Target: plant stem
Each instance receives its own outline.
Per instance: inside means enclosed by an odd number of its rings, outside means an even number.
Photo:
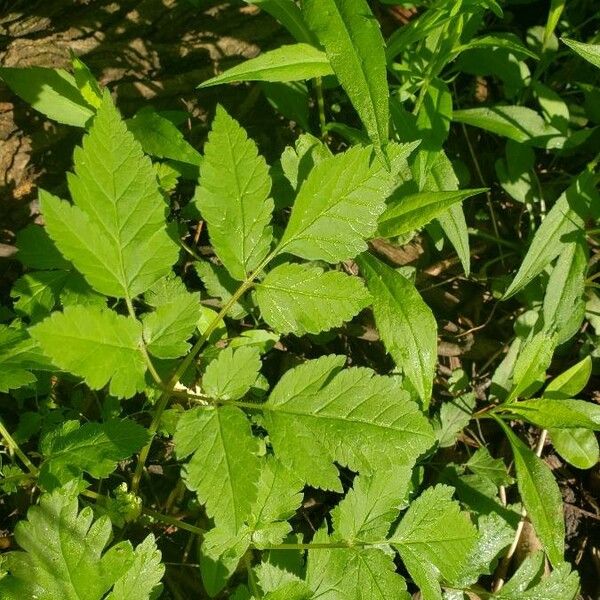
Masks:
[[[198,339],[190,351],[176,369],[165,386],[156,406],[151,423],[148,430],[151,435],[149,442],[144,446],[140,452],[137,465],[132,480],[132,492],[137,495],[146,460],[149,454],[154,436],[158,429],[162,415],[167,406],[173,391],[182,376],[191,364],[210,336],[237,301],[254,283],[255,279],[277,253],[276,249],[268,255],[238,288]]]
[[[325,105],[324,101],[322,80],[321,76],[314,79],[314,87],[316,95],[319,118],[320,130],[322,140],[326,134],[326,124]]]
[[[0,434],[4,440],[6,445],[21,461],[32,475],[36,476],[38,473],[38,469],[30,460],[25,453],[21,450],[19,446],[5,427],[3,423],[0,420]]]

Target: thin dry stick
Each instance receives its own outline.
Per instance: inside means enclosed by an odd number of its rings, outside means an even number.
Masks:
[[[527,514],[526,510],[524,507],[521,512],[521,518],[517,527],[513,541],[506,555],[501,562],[498,568],[496,579],[493,586],[493,591],[494,593],[498,591],[503,587],[511,560],[518,546],[523,529]],[[545,428],[541,433],[535,450],[536,456],[541,457],[542,452],[548,432]]]

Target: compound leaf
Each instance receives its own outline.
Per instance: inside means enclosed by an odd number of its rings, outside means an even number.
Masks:
[[[222,107],[218,106],[205,149],[200,184],[196,191],[195,202],[207,224],[212,245],[217,255],[232,276],[238,280],[243,280],[249,272],[255,269],[268,253],[272,238],[272,229],[269,225],[274,202],[269,197],[271,182],[266,162],[258,153],[257,145],[249,138],[244,130]]]
[[[39,598],[45,600],[101,600],[115,582],[125,574],[134,560],[134,552],[128,541],[120,542],[103,553],[111,535],[111,526],[109,518],[104,516],[93,522],[93,513],[91,507],[85,507],[78,514],[78,503],[74,486],[65,486],[41,497],[39,506],[33,506],[28,511],[27,520],[19,522],[15,529],[15,538],[22,550],[8,553],[4,565],[9,574],[0,579],[0,596],[5,600],[22,600],[26,598]]]
[[[260,353],[259,348],[252,346],[244,346],[234,349],[229,347],[221,351],[216,358],[207,366],[202,382],[202,386],[205,393],[212,398],[223,400],[236,400],[242,398],[250,389],[257,379],[261,366]]]
[[[185,412],[179,419],[174,439],[176,451],[179,458],[192,457],[183,469],[183,477],[188,487],[197,493],[201,502],[205,504],[207,512],[215,521],[216,526],[228,532],[238,532],[246,519],[257,496],[257,484],[260,474],[260,462],[258,458],[258,443],[252,434],[249,421],[239,408],[225,405],[216,407],[200,407]]]
[[[390,544],[397,549],[411,576],[425,597],[433,599],[441,599],[440,581],[452,582],[460,576],[463,565],[477,541],[477,531],[466,512],[461,512],[459,503],[451,499],[455,489],[445,485],[439,485],[428,489],[412,503],[389,540]]]
[[[312,170],[301,186],[293,207],[289,222],[277,249],[277,253],[286,252],[311,260],[324,260],[330,263],[336,263],[355,256],[367,248],[365,240],[374,235],[379,215],[385,210],[385,198],[390,192],[391,178],[378,160],[374,159],[371,148],[356,146],[345,152],[320,161]]]
[[[356,259],[373,299],[373,310],[377,327],[384,345],[398,366],[402,368],[426,406],[431,396],[434,372],[437,360],[437,325],[432,312],[422,299],[413,284],[399,273],[367,252]]]
[[[260,406],[264,413],[264,422],[277,457],[307,483],[312,486],[341,491],[334,461],[360,472],[371,473],[378,469],[389,469],[401,466],[412,466],[418,456],[434,442],[432,430],[416,404],[409,400],[394,378],[378,376],[372,370],[365,368],[342,369],[344,357],[330,355],[306,363],[289,371],[282,377],[265,403]]]
[[[178,255],[178,246],[170,237],[165,222],[167,207],[159,190],[154,169],[138,143],[127,129],[107,91],[88,135],[84,136],[81,147],[76,148],[74,155],[75,172],[69,176],[68,182],[74,205],[70,205],[46,192],[40,192],[40,202],[48,233],[64,257],[71,261],[97,291],[110,296],[131,298],[145,291],[154,283],[169,272]]]
[[[43,351],[57,367],[83,378],[92,389],[100,389],[110,382],[109,390],[112,395],[122,398],[127,398],[144,389],[146,365],[140,347],[142,340],[142,327],[138,321],[119,315],[113,311],[93,306],[67,306],[62,313],[57,311],[41,322],[30,328],[30,334],[39,344]]]
[[[381,149],[388,143],[389,110],[389,95],[387,82],[385,48],[379,25],[372,13],[366,0],[307,0],[301,5],[307,23],[323,46],[338,79],[345,90],[359,115],[373,143]]]
[[[289,263],[278,266],[268,273],[264,280],[257,285],[257,298],[261,313],[266,322],[280,333],[293,333],[297,335],[308,333],[316,334],[341,325],[350,319],[369,304],[370,296],[360,279],[335,271],[324,272],[320,267]]]

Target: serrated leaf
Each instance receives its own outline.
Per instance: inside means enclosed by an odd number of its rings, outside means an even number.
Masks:
[[[291,582],[297,582],[302,580],[302,574],[304,570],[304,564],[303,551],[286,549],[284,550],[271,550],[262,553],[262,560],[254,569],[259,586],[265,593],[276,590],[281,587]],[[289,536],[288,541],[292,542],[300,541],[296,536]]]
[[[472,196],[482,193],[486,189],[475,189],[471,190],[441,191],[426,191],[407,195],[403,193],[390,197],[386,211],[379,217],[378,234],[384,237],[391,237],[400,236],[419,229],[448,210],[452,206]]]
[[[572,465],[580,469],[589,469],[595,466],[600,460],[600,449],[596,435],[593,430],[580,428],[558,429],[551,428],[548,431],[555,450],[562,458]]]
[[[388,143],[389,99],[384,42],[378,23],[365,0],[306,0],[302,5],[303,14],[308,25],[324,47],[332,67],[337,77],[359,115],[373,143],[381,149]]]
[[[591,173],[585,171],[577,177],[562,195],[558,199],[550,210],[537,230],[525,257],[514,279],[504,294],[503,299],[507,299],[518,292],[542,272],[548,264],[563,252],[575,233],[584,228],[584,221],[580,215],[585,209],[597,196],[593,186]]]
[[[448,401],[442,403],[439,414],[434,422],[434,425],[439,445],[443,448],[453,446],[456,442],[458,436],[469,423],[472,417],[476,402],[475,394],[470,393],[466,393],[452,400]]]
[[[202,386],[205,393],[212,398],[222,400],[236,400],[242,398],[250,389],[257,379],[261,366],[260,353],[257,347],[249,346],[243,346],[235,349],[229,347],[221,351],[215,360],[210,363],[207,367],[202,380]]]
[[[370,296],[361,280],[337,271],[324,271],[320,267],[288,263],[275,267],[256,287],[257,300],[263,317],[268,324],[280,333],[293,333],[297,335],[308,333],[316,334],[342,325],[370,303]]]
[[[329,147],[320,140],[310,134],[302,134],[295,142],[294,147],[288,146],[284,149],[281,158],[281,167],[284,174],[294,190],[298,190],[313,168],[317,164],[323,160],[333,156]]]
[[[258,458],[258,443],[252,434],[249,421],[239,408],[225,405],[217,407],[202,407],[189,410],[180,417],[174,439],[176,451],[179,459],[192,455],[191,459],[183,467],[183,478],[189,488],[197,493],[201,502],[205,504],[208,515],[214,519],[216,525],[224,530],[235,532],[239,531],[248,515],[257,495],[257,484],[260,474],[260,462]]]
[[[342,491],[333,461],[359,472],[370,473],[378,469],[389,469],[401,466],[412,466],[418,456],[434,442],[432,430],[415,403],[408,400],[395,379],[376,375],[371,369],[357,368],[341,370],[345,358],[338,356],[327,356],[306,363],[287,372],[277,384],[266,403],[260,405],[276,456],[304,481],[312,486]]]
[[[195,262],[194,266],[206,289],[208,295],[219,299],[221,305],[230,300],[233,294],[239,286],[239,282],[232,278],[224,267],[215,265],[207,261]],[[228,313],[229,317],[236,320],[241,319],[248,313],[249,309],[248,303],[241,299],[233,304]]]
[[[82,147],[76,148],[74,155],[75,173],[67,178],[74,204],[70,205],[46,192],[40,191],[40,202],[48,233],[60,251],[98,292],[111,296],[131,298],[145,291],[159,279],[169,273],[178,256],[178,247],[168,234],[165,221],[167,207],[159,190],[154,170],[149,159],[143,155],[141,148],[126,128],[107,91],[88,134],[83,138]]]
[[[102,104],[102,92],[98,83],[88,67],[78,58],[72,54],[71,61],[75,83],[85,101],[96,110]]]
[[[498,106],[474,108],[453,111],[453,121],[477,127],[508,138],[520,143],[524,143],[543,148],[560,148],[564,142],[564,137],[559,130],[550,125],[536,112],[529,108],[521,106]]]
[[[43,351],[57,367],[83,378],[92,389],[100,389],[110,382],[109,390],[112,395],[122,398],[127,398],[144,389],[146,366],[140,347],[142,340],[142,328],[139,322],[111,311],[93,306],[68,306],[62,312],[56,312],[41,322],[30,328],[30,334],[39,344]]]
[[[200,316],[200,303],[198,294],[188,293],[184,286],[180,286],[167,297],[161,298],[155,295],[151,302],[154,302],[155,311],[142,315],[143,335],[149,352],[156,357],[165,359],[183,356],[190,349],[189,339],[196,329]]]
[[[558,259],[548,281],[542,309],[545,329],[557,333],[557,341],[560,345],[575,335],[585,316],[585,306],[584,297],[588,258],[587,243],[583,235],[579,235],[575,241],[566,245]]]
[[[26,521],[19,522],[15,529],[15,538],[22,550],[8,553],[3,566],[9,573],[0,580],[0,596],[5,600],[22,600],[26,598],[38,598],[46,600],[101,600],[111,587],[130,567],[134,559],[134,554],[129,541],[120,542],[104,552],[111,535],[111,525],[108,517],[101,517],[94,522],[92,509],[88,506],[79,512],[75,486],[65,486],[41,497],[39,506],[33,506],[28,511]]]
[[[0,392],[7,392],[11,389],[16,389],[35,382],[36,378],[32,371],[37,369],[48,370],[49,362],[38,347],[36,342],[30,338],[27,331],[10,328],[5,325],[0,324]]]
[[[460,576],[462,566],[476,544],[478,535],[466,512],[461,512],[459,503],[451,499],[455,489],[444,485],[438,485],[428,489],[412,503],[389,540],[390,544],[397,549],[409,573],[426,598],[441,599],[440,582],[451,582]]]
[[[392,555],[378,548],[356,548],[343,549],[317,549],[308,551],[306,582],[313,591],[313,598],[328,600],[389,600],[410,600],[403,577],[396,573]],[[322,529],[315,536],[312,542],[327,543],[331,541]]]
[[[567,45],[572,50],[587,61],[600,69],[600,44],[589,44],[562,37],[561,41]]]
[[[433,378],[437,360],[437,325],[433,314],[411,282],[396,271],[367,252],[357,258],[357,262],[373,298],[373,310],[377,327],[384,345],[398,366],[402,368],[408,378],[417,391],[426,407],[431,397]]]
[[[93,109],[84,98],[78,88],[72,75],[62,69],[54,69],[39,67],[16,68],[2,67],[0,71],[0,76],[7,86],[36,110],[57,122],[78,127],[84,127],[94,114]]]
[[[247,81],[285,82],[303,80],[326,76],[334,73],[325,53],[306,43],[298,43],[284,46],[262,53],[257,57],[243,62],[219,75],[202,83],[197,87],[202,88],[228,83]]]
[[[543,428],[583,428],[595,431],[600,431],[600,406],[591,402],[573,399],[558,399],[541,398],[537,399],[527,400],[504,405],[501,409]]]
[[[401,467],[392,473],[381,471],[375,472],[372,476],[360,475],[355,478],[352,488],[338,506],[334,508],[331,514],[334,527],[334,538],[352,543],[356,541],[367,542],[379,542],[386,539],[391,525],[396,519],[407,496],[411,482],[411,467]]]
[[[564,519],[561,493],[549,467],[513,433],[509,427],[502,421],[498,419],[509,440],[514,455],[518,488],[525,508],[539,538],[542,543],[552,565],[556,567],[563,559],[565,531]]]
[[[10,294],[14,300],[14,308],[16,313],[28,318],[30,323],[34,323],[47,316],[55,306],[58,298],[58,294],[68,274],[66,271],[39,271],[24,275],[14,283]]]
[[[271,183],[266,162],[258,153],[257,145],[249,138],[244,130],[222,107],[218,106],[205,149],[200,185],[197,189],[194,201],[207,223],[211,242],[217,255],[232,276],[239,281],[245,279],[246,275],[256,268],[268,253],[272,238],[272,230],[269,225],[274,202],[269,197]]]
[[[496,486],[508,485],[512,482],[512,478],[508,474],[507,468],[502,459],[493,458],[485,447],[481,447],[472,455],[466,463],[467,468],[477,475],[489,480]]]
[[[286,252],[311,260],[323,260],[333,264],[352,257],[367,249],[365,240],[373,236],[376,230],[378,217],[385,210],[385,199],[391,190],[392,181],[390,176],[373,156],[372,149],[355,146],[343,153],[323,160],[316,164],[300,188],[286,229],[277,249],[278,253]]]
[[[16,245],[18,249],[16,257],[22,264],[32,269],[69,269],[71,266],[69,262],[64,259],[49,236],[45,228],[35,224],[31,224],[18,232],[16,238]]]
[[[129,420],[115,420],[102,423],[86,423],[82,425],[77,421],[67,421],[44,437],[41,443],[41,451],[44,458],[40,466],[39,482],[48,492],[87,472],[95,478],[107,478],[115,469],[118,462],[127,458],[139,451],[149,438],[147,431],[142,427]]]
[[[129,568],[116,582],[111,593],[107,596],[106,600],[150,600],[156,598],[162,588],[160,582],[164,574],[165,568],[161,563],[161,553],[156,547],[154,534],[150,534],[135,548],[133,562]]]

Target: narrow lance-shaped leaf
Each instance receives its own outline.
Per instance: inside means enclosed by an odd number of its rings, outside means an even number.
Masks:
[[[501,419],[497,419],[508,438],[514,455],[518,488],[525,508],[551,563],[556,566],[563,560],[565,531],[562,498],[559,488],[549,467],[530,449],[521,441]]]
[[[285,45],[273,50],[269,51],[229,69],[223,73],[202,83],[198,87],[203,88],[228,83],[247,81],[285,82],[303,80],[330,75],[333,71],[325,53],[308,44],[299,43],[291,45]]]
[[[422,299],[414,285],[399,273],[368,253],[364,253],[356,260],[366,280],[368,288],[373,297],[373,310],[377,327],[384,345],[398,366],[402,368],[408,378],[419,394],[425,406],[429,403],[437,357],[437,325],[432,312]]]
[[[127,398],[144,389],[146,365],[140,347],[142,340],[142,327],[138,321],[119,315],[112,311],[91,306],[68,306],[62,313],[56,312],[46,319],[30,329],[31,336],[39,343],[44,353],[48,355],[56,366],[83,378],[92,389],[100,389],[110,382],[109,390],[114,396]]]
[[[303,13],[309,26],[325,49],[331,65],[359,115],[373,143],[380,149],[388,143],[389,110],[389,95],[387,81],[384,42],[378,23],[365,0],[305,0],[302,5]]]
[[[299,42],[305,42],[311,44],[315,41],[314,36],[304,21],[301,11],[297,4],[294,0],[244,0],[246,3],[256,5],[271,15],[281,23],[294,37]]]
[[[567,45],[572,50],[587,61],[600,69],[600,44],[589,44],[566,38],[561,38],[561,41]]]
[[[70,205],[47,193],[40,193],[40,202],[48,233],[62,254],[70,260],[96,290],[106,295],[131,298],[145,291],[154,283],[169,272],[178,255],[178,247],[168,233],[165,220],[167,208],[159,189],[151,162],[143,154],[140,146],[126,128],[107,91],[90,130],[74,153],[75,173],[69,176],[69,185],[74,205]]]
[[[315,334],[342,325],[369,304],[370,296],[360,279],[335,271],[324,272],[321,268],[304,265],[287,263],[279,266],[268,273],[264,280],[257,285],[257,298],[262,315],[266,322],[279,332],[300,335],[307,333]]]
[[[368,248],[365,240],[373,236],[376,230],[378,217],[385,209],[385,199],[391,190],[392,181],[382,165],[373,155],[372,149],[355,146],[344,153],[322,160],[316,164],[300,188],[288,224],[277,249],[278,253],[287,252],[311,260],[324,260],[330,263],[336,263],[355,256]]]
[[[274,202],[269,197],[271,183],[266,162],[258,153],[257,145],[247,135],[243,128],[219,105],[206,146],[200,183],[196,191],[195,201],[208,226],[211,242],[217,255],[232,276],[238,280],[242,280],[267,256],[272,238],[272,231],[269,225]]]

